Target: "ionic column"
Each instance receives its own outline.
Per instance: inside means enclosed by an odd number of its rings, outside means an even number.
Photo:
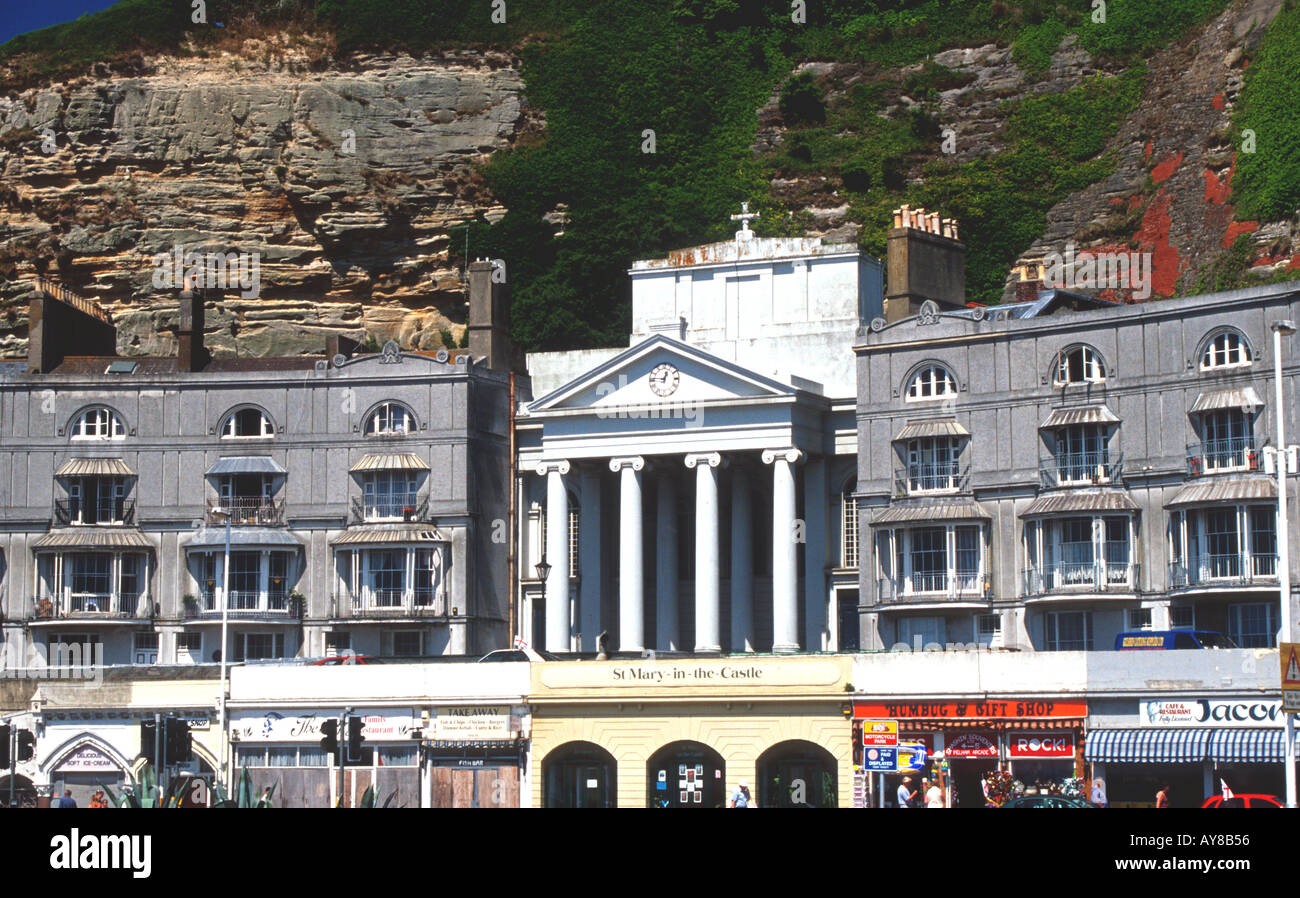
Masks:
[[[753,611],[752,511],[749,477],[743,468],[736,467],[732,476],[731,506],[731,652],[754,652]]]
[[[578,619],[576,626],[579,651],[596,652],[598,635],[600,631],[602,567],[601,473],[599,469],[589,465],[580,470],[582,504],[579,523],[578,571],[571,571],[571,575],[580,577],[578,601]]]
[[[799,449],[764,450],[762,457],[764,464],[773,464],[773,528],[772,551],[773,611],[773,652],[795,652],[799,651],[798,616],[796,519],[796,502],[794,466],[804,455]]]
[[[620,472],[620,486],[619,651],[640,651],[644,649],[644,587],[642,521],[642,493],[641,472],[645,467],[644,459],[639,456],[612,458],[609,462],[611,471]]]
[[[675,651],[679,649],[678,595],[677,520],[676,479],[666,472],[659,472],[656,478],[657,500],[656,542],[657,546],[656,569],[656,649],[663,651]]]
[[[571,652],[570,578],[568,543],[568,494],[564,476],[570,471],[570,463],[566,460],[539,463],[537,470],[547,478],[546,532],[544,557],[551,567],[545,585],[545,650],[553,652]]]
[[[720,577],[719,568],[718,469],[722,461],[719,453],[696,453],[685,456],[686,467],[696,469],[695,574],[695,652],[716,653],[721,651],[720,639],[719,610]]]

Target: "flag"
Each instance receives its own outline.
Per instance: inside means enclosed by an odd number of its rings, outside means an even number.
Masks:
[[[1227,800],[1233,798],[1234,794],[1226,782],[1226,781],[1221,778],[1220,783],[1221,781],[1222,799]]]

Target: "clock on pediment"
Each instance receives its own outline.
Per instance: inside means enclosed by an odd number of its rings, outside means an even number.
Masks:
[[[677,389],[680,379],[680,374],[677,368],[670,364],[664,363],[655,367],[649,374],[649,386],[656,395],[663,397],[669,396]]]

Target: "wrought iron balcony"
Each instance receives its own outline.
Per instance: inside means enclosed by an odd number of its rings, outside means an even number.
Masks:
[[[1187,563],[1173,563],[1169,565],[1169,589],[1180,589],[1203,586],[1218,586],[1226,588],[1256,585],[1276,585],[1278,581],[1278,560],[1276,555],[1252,553],[1244,556],[1238,553],[1201,555]]]
[[[34,620],[65,620],[134,619],[141,616],[136,613],[140,595],[136,593],[69,593],[61,597],[39,597],[34,600]]]
[[[58,523],[65,526],[134,526],[135,500],[126,498],[96,502],[88,500],[66,499],[55,499],[55,512]]]
[[[894,476],[895,497],[901,497],[931,494],[947,494],[963,492],[968,488],[970,472],[969,465],[962,467],[955,462],[938,462],[934,463],[915,463],[895,468]]]
[[[950,577],[946,572],[914,572],[908,577],[876,579],[876,604],[897,603],[922,603],[944,601],[982,601],[988,598],[991,592],[991,587],[985,575],[977,571],[959,571]]]
[[[271,590],[264,594],[255,590],[231,590],[227,595],[227,616],[245,619],[284,619],[295,616],[300,609],[290,599],[290,592]],[[218,597],[219,591],[202,590],[199,597],[198,612],[204,617],[220,616],[222,611]]]
[[[284,501],[280,499],[259,497],[237,497],[228,499],[208,499],[205,519],[208,524],[224,525],[225,520],[224,514],[230,514],[230,521],[233,526],[263,526],[282,525],[284,521]]]
[[[415,588],[411,589],[365,589],[355,595],[347,592],[335,594],[331,602],[331,617],[375,618],[392,619],[407,617],[441,617],[447,614],[448,603],[444,597],[440,599],[433,588]]]
[[[1024,595],[1031,596],[1057,593],[1120,592],[1134,592],[1139,586],[1140,565],[1136,563],[1098,560],[1056,562],[1039,568],[1029,568],[1022,571],[1022,589]]]
[[[1116,484],[1122,482],[1122,454],[1112,455],[1106,451],[1095,452],[1062,453],[1040,462],[1040,477],[1042,488],[1049,489],[1065,487]]]
[[[428,515],[428,496],[414,493],[376,498],[353,497],[351,503],[352,513],[350,523],[355,524],[380,522],[425,521]]]
[[[1226,472],[1256,471],[1262,467],[1262,446],[1257,448],[1253,435],[1239,438],[1209,440],[1188,445],[1186,452],[1187,469],[1190,477]]]

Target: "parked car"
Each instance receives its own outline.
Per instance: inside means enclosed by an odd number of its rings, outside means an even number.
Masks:
[[[1212,631],[1196,630],[1171,630],[1167,631],[1135,631],[1118,633],[1114,647],[1115,651],[1204,649],[1237,648],[1234,642],[1224,634]]]
[[[1097,806],[1085,800],[1069,798],[1055,795],[1033,795],[1014,798],[1005,803],[1000,807],[1007,808],[1093,808]]]
[[[495,650],[480,658],[478,662],[532,662],[555,661],[561,660],[553,654],[526,646],[518,648]]]
[[[353,654],[340,654],[342,655],[331,656],[319,659],[312,662],[311,666],[325,666],[358,665],[377,664],[378,660],[372,656]]]
[[[1207,798],[1201,807],[1206,808],[1281,808],[1285,806],[1282,800],[1275,796],[1261,793],[1248,793],[1244,794],[1237,794],[1227,800],[1220,794]]]

